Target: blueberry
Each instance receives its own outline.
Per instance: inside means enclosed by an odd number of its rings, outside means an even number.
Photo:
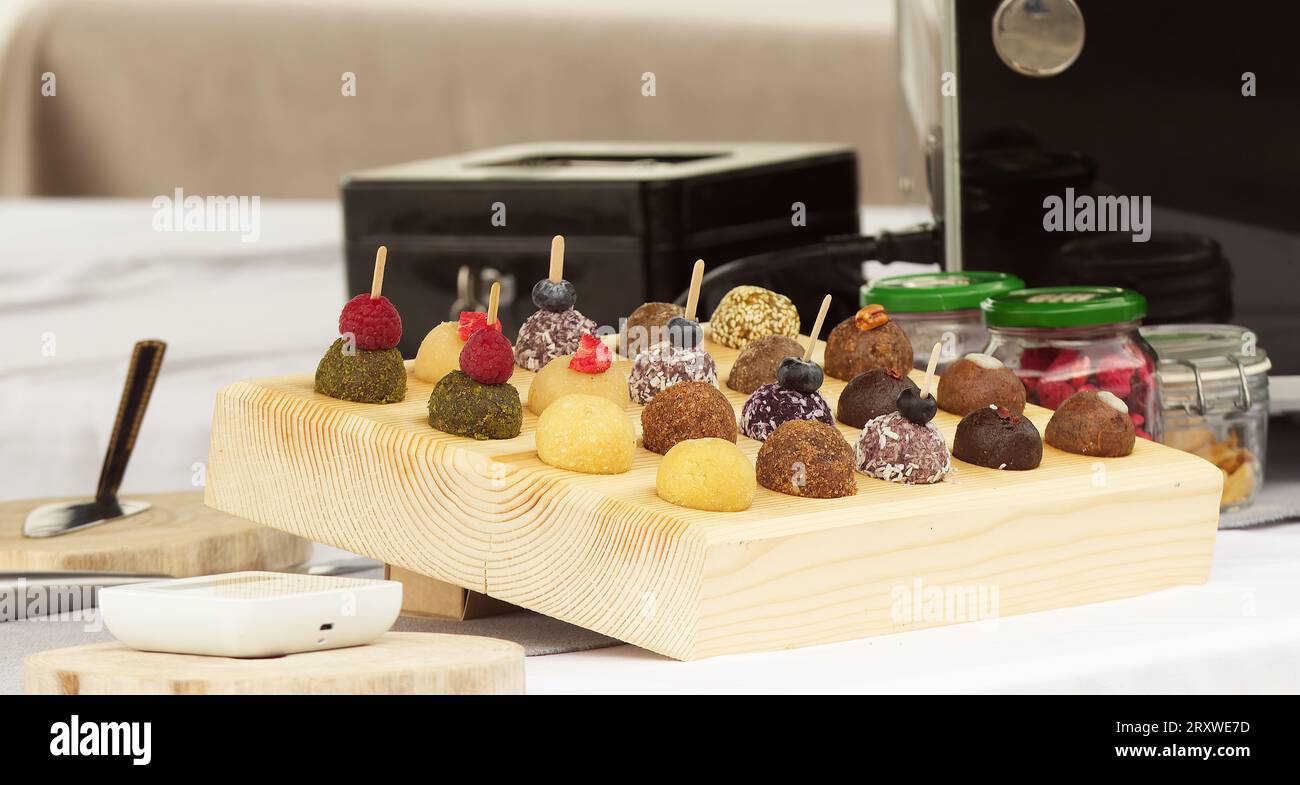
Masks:
[[[666,327],[669,339],[673,346],[683,349],[694,349],[701,345],[703,338],[703,332],[700,324],[680,316],[675,316],[668,321]]]
[[[918,390],[906,387],[898,397],[896,403],[899,413],[914,424],[923,425],[933,419],[937,411],[937,406],[933,396],[921,397]]]
[[[553,281],[549,278],[543,278],[536,283],[532,291],[532,300],[535,306],[541,309],[554,312],[562,312],[574,307],[577,299],[576,290],[572,283],[567,280]]]
[[[823,384],[824,378],[823,369],[817,363],[803,360],[797,357],[786,357],[777,369],[777,380],[781,387],[807,394],[811,394],[817,392]]]

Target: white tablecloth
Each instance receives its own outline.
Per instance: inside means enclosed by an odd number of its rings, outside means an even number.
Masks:
[[[344,297],[338,207],[332,202],[264,202],[261,240],[243,244],[235,234],[154,233],[148,201],[0,201],[0,386],[0,499],[87,493],[93,489],[132,341],[149,336],[169,341],[168,355],[124,485],[127,491],[165,491],[192,488],[195,465],[205,462],[213,395],[219,386],[235,379],[310,370],[335,334],[334,316]],[[1076,691],[1300,691],[1300,526],[1282,525],[1219,533],[1211,582],[1126,600],[798,650],[677,663],[629,646],[528,659],[527,679],[531,692]],[[919,217],[914,210],[869,211],[866,226],[907,223]],[[0,651],[17,629],[0,623]],[[54,355],[42,353],[54,337]]]

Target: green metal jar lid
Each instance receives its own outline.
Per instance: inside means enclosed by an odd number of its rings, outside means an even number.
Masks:
[[[1146,298],[1134,291],[1117,287],[1095,286],[1060,286],[1019,290],[985,300],[981,305],[987,326],[995,327],[1062,328],[1092,326],[1128,322],[1140,319],[1147,314]]]
[[[879,304],[888,312],[940,312],[978,309],[986,298],[1025,288],[1024,280],[1006,273],[983,271],[962,271],[913,274],[885,277],[864,285],[860,288],[860,305]]]

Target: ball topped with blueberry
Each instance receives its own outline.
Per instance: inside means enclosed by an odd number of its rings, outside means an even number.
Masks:
[[[577,353],[583,335],[594,334],[597,329],[597,324],[576,309],[577,295],[575,286],[563,277],[564,239],[557,234],[552,241],[549,276],[536,283],[532,291],[532,300],[538,310],[522,323],[514,348],[515,363],[526,370],[538,371],[556,357]]]

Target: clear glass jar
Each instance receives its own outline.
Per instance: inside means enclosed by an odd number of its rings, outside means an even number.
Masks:
[[[991,339],[983,352],[993,356],[1015,371],[1025,386],[1028,402],[1055,410],[1066,398],[1081,390],[1107,390],[1125,402],[1139,438],[1155,439],[1159,436],[1158,401],[1155,378],[1156,354],[1138,331],[1146,308],[1145,299],[1135,292],[1114,287],[1052,287],[1040,289],[1026,289],[986,301],[983,310]]]
[[[964,271],[960,272],[925,273],[883,277],[860,288],[860,305],[879,304],[907,336],[912,346],[915,368],[926,369],[935,342],[941,345],[940,360],[937,367],[940,372],[951,363],[969,353],[982,351],[989,341],[979,305],[987,298],[1024,288],[1024,282],[1018,277],[1001,272]]]
[[[1263,482],[1266,459],[1268,412],[1268,370],[1272,367],[1265,351],[1256,345],[1254,333],[1239,326],[1198,324],[1148,327],[1141,331],[1158,355],[1159,405],[1162,443],[1199,455],[1219,467],[1225,477],[1221,510],[1230,511],[1250,506]]]

